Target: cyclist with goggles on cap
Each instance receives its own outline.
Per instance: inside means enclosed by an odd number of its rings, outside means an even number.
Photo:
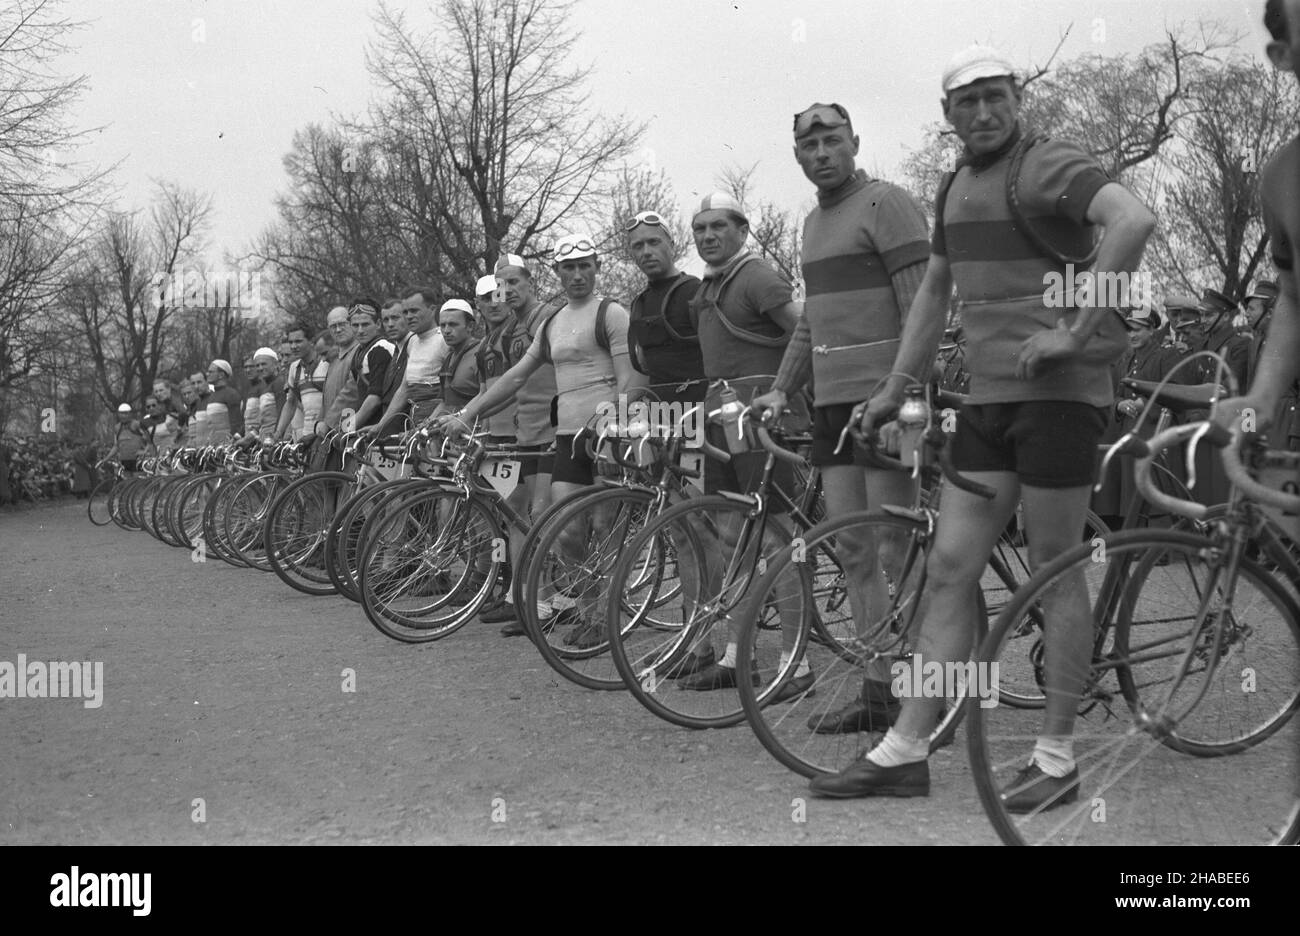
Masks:
[[[600,264],[594,241],[589,236],[572,234],[558,239],[553,254],[553,265],[569,302],[542,322],[525,356],[490,387],[457,412],[440,418],[439,424],[445,433],[463,433],[478,420],[509,403],[534,372],[549,362],[554,366],[557,391],[555,407],[556,453],[551,482],[551,496],[555,500],[594,483],[594,464],[583,443],[587,423],[598,410],[640,382],[629,361],[627,346],[628,313],[617,303],[600,296],[595,290]],[[565,640],[581,649],[604,641],[604,629],[594,611],[588,619],[580,620]],[[571,554],[581,552],[586,544],[565,541],[560,547]]]
[[[929,255],[928,228],[919,204],[900,187],[872,178],[854,164],[860,144],[846,109],[839,104],[815,104],[794,117],[794,156],[808,180],[816,186],[818,203],[805,220],[801,252],[801,267],[807,295],[802,315],[784,355],[772,391],[755,399],[753,406],[780,415],[792,395],[810,383],[816,386],[811,463],[821,467],[827,517],[884,505],[912,503],[915,483],[907,474],[873,467],[864,449],[840,441],[854,407],[866,400],[891,371],[904,319],[922,281]],[[898,545],[892,541],[853,541],[841,536],[836,552],[850,584],[859,626],[865,629],[869,607],[887,602],[887,584],[880,569],[894,567],[888,556]],[[862,696],[836,712],[814,715],[811,723],[818,733],[845,733],[884,728],[898,706],[889,693],[890,673],[883,660],[873,678],[865,681]],[[788,688],[796,692],[812,687],[815,677],[802,662]]]
[[[675,243],[666,219],[656,211],[640,211],[625,226],[628,253],[647,279],[647,285],[632,301],[629,326],[629,353],[634,367],[648,378],[647,390],[655,398],[664,402],[702,403],[707,389],[703,358],[689,306],[701,283],[698,278],[677,269]]]

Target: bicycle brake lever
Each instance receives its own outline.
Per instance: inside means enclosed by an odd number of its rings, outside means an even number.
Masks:
[[[1133,431],[1129,431],[1113,444],[1108,449],[1101,464],[1098,475],[1098,480],[1093,487],[1093,493],[1101,492],[1110,463],[1115,455],[1135,434]]]
[[[836,455],[840,454],[844,446],[846,440],[850,434],[851,423],[846,423],[840,434],[837,444],[832,453]]]
[[[1187,450],[1185,454],[1185,462],[1188,480],[1188,490],[1194,489],[1196,483],[1195,454],[1200,441],[1209,431],[1211,424],[1205,420],[1191,436],[1188,441]]]

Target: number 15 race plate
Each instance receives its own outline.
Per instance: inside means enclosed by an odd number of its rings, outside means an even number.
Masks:
[[[501,497],[506,497],[512,492],[518,483],[519,475],[520,461],[516,460],[504,459],[500,460],[487,460],[480,466],[480,477],[489,483]]]

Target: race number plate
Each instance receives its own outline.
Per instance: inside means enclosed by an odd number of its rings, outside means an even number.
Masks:
[[[373,464],[376,471],[386,480],[393,480],[402,476],[403,464],[385,455],[381,454]]]
[[[498,460],[490,459],[484,461],[480,468],[480,477],[489,483],[502,498],[507,497],[514,489],[518,483],[521,462],[517,460],[504,459]]]

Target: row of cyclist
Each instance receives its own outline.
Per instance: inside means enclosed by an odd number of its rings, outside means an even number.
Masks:
[[[691,487],[701,473],[684,432],[692,411],[682,411],[672,433],[608,418],[572,458],[588,458],[601,474],[599,485],[570,493],[531,523],[508,502],[526,452],[479,432],[458,448],[415,431],[393,445],[366,446],[358,434],[349,444],[354,471],[297,473],[290,450],[267,448],[258,467],[230,451],[225,475],[187,455],[194,472],[138,483],[131,514],[162,539],[276,572],[303,592],[342,594],[360,601],[372,623],[394,638],[416,642],[447,636],[510,594],[528,634],[551,665],[573,682],[594,689],[626,688],[655,714],[689,727],[723,727],[748,720],[764,745],[784,764],[808,777],[832,776],[857,760],[899,712],[899,695],[924,681],[897,678],[895,667],[912,661],[939,496],[934,482],[941,466],[956,489],[988,495],[944,464],[944,430],[961,399],[938,395],[927,431],[904,447],[917,454],[910,468],[877,455],[878,464],[921,482],[907,505],[824,519],[820,471],[795,451],[813,440],[789,435],[780,446],[764,428],[718,409],[713,416],[736,441],[701,448],[720,463],[743,453],[761,462],[751,492],[705,495]],[[973,697],[968,738],[984,805],[1006,841],[1269,840],[1294,836],[1297,818],[1285,810],[1294,791],[1264,788],[1196,824],[1154,807],[1180,786],[1205,787],[1207,766],[1179,758],[1237,753],[1287,756],[1287,740],[1257,744],[1287,725],[1300,691],[1294,581],[1300,576],[1282,531],[1244,499],[1217,511],[1169,500],[1171,478],[1160,454],[1137,447],[1140,484],[1159,511],[1192,516],[1196,524],[1174,532],[1137,529],[1117,545],[1124,562],[1095,563],[1101,523],[1090,518],[1082,559],[1066,555],[1030,579],[1024,543],[1004,536],[981,579],[970,667],[934,689],[944,700],[928,746],[949,743],[964,712],[960,697]],[[1093,798],[1059,816],[1074,799],[1018,810],[1004,795],[1016,747],[1047,707],[1044,598],[1081,566],[1094,613],[1096,651],[1076,704],[1095,763],[1087,782],[1130,810],[1124,822],[1097,825]],[[1232,587],[1213,585],[1229,572],[1205,557],[1264,535],[1265,548],[1253,558],[1240,549],[1231,564]],[[1204,390],[1160,389],[1155,400],[1173,409],[1206,408]],[[728,687],[698,677],[731,651],[737,676]],[[1251,694],[1233,691],[1241,666],[1256,674]],[[985,671],[999,663],[992,708]],[[1289,769],[1283,762],[1262,773],[1274,782]],[[1153,511],[1144,507],[1125,520],[1140,526]],[[789,487],[778,478],[782,466],[796,479]],[[1198,602],[1210,592],[1219,596],[1213,608]],[[1184,439],[1196,425],[1172,430]]]

